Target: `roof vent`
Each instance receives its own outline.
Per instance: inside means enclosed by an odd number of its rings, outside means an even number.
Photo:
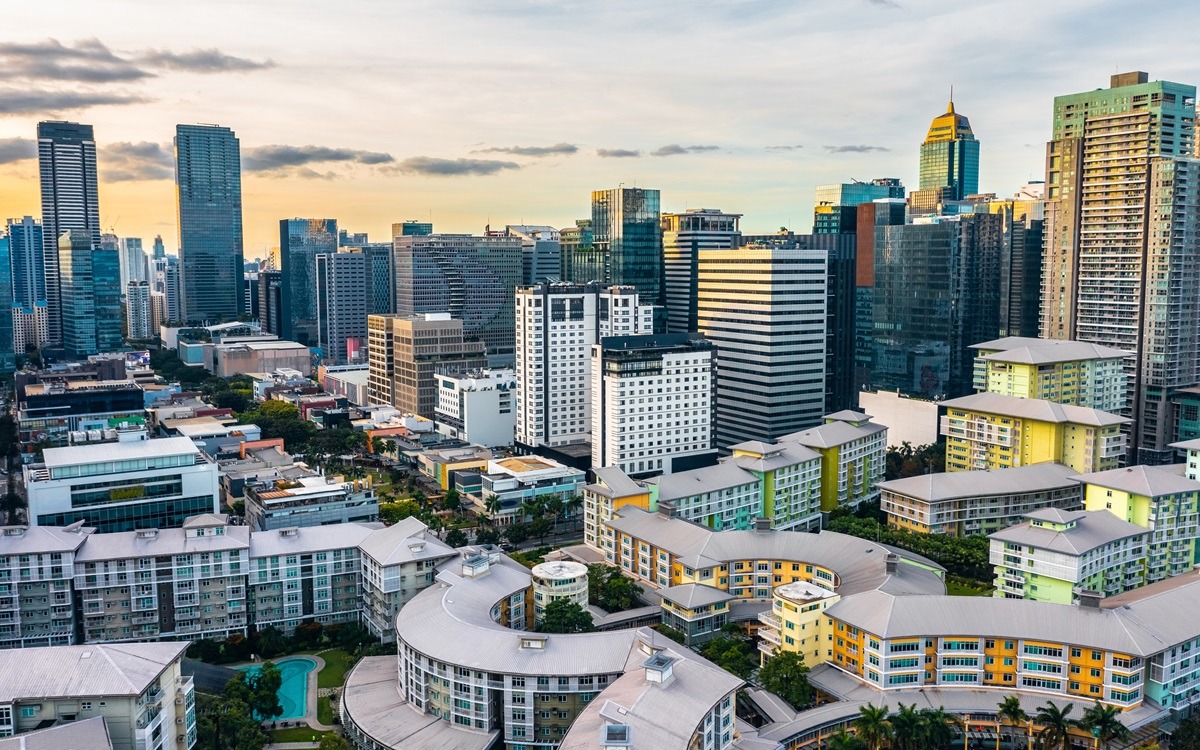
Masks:
[[[1087,590],[1079,590],[1076,592],[1078,599],[1078,604],[1081,608],[1092,609],[1101,609],[1101,603],[1105,597],[1103,591]]]
[[[18,526],[12,526],[3,528],[3,536],[16,537],[23,536],[26,531],[26,527]]]
[[[754,531],[758,533],[763,533],[771,531],[772,527],[771,519],[764,517],[754,518]]]
[[[144,529],[136,531],[136,538],[143,539],[155,539],[158,534],[158,529]]]
[[[287,537],[294,537],[298,535],[298,527],[289,527],[287,528],[283,528],[279,530],[280,536]]]
[[[665,517],[670,518],[675,516],[677,512],[677,509],[674,503],[667,501],[659,501],[658,506],[658,510],[659,514]]]
[[[887,574],[891,575],[897,573],[898,568],[900,561],[900,557],[898,554],[889,552],[885,558],[885,569]]]
[[[605,750],[610,750],[614,748],[626,748],[631,747],[631,726],[624,724],[606,724],[601,727],[601,747]]]

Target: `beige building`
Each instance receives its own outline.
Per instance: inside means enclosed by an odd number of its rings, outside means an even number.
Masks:
[[[214,346],[214,373],[219,377],[229,377],[239,374],[270,372],[281,369],[294,369],[307,376],[312,373],[312,358],[308,347],[296,342],[277,340],[245,341]]]
[[[64,528],[15,526],[2,528],[3,545],[0,549],[0,648],[20,648],[37,646],[66,645],[75,643],[76,618],[71,587],[75,556],[93,529],[83,528],[81,522]]]
[[[464,339],[462,320],[453,320],[448,313],[428,313],[421,315],[372,315],[368,317],[368,355],[369,359],[368,400],[373,404],[389,404],[405,412],[433,419],[438,404],[436,373],[480,369],[487,366],[484,341]]]

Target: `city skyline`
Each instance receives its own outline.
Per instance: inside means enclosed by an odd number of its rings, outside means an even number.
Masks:
[[[773,2],[705,3],[670,8],[538,2],[499,6],[470,0],[385,7],[363,3],[332,9],[312,3],[281,19],[266,6],[238,6],[237,25],[218,7],[204,17],[183,19],[144,2],[125,0],[98,14],[79,3],[56,9],[53,25],[45,8],[13,8],[11,29],[54,29],[0,39],[0,56],[10,73],[0,106],[0,202],[7,216],[40,215],[33,142],[37,120],[62,118],[95,126],[103,229],[147,240],[161,233],[170,252],[178,248],[171,138],[176,124],[217,123],[235,130],[243,144],[246,257],[265,257],[281,217],[333,216],[346,228],[386,240],[391,223],[412,218],[432,221],[439,231],[481,232],[485,224],[544,223],[564,227],[587,215],[589,191],[626,184],[662,190],[664,211],[711,206],[744,213],[746,231],[810,230],[814,185],[889,176],[917,186],[917,149],[932,118],[944,110],[953,84],[957,110],[969,118],[981,145],[980,190],[1008,196],[1029,179],[1041,179],[1054,95],[1103,87],[1113,70],[1148,70],[1153,80],[1196,81],[1200,65],[1173,57],[1155,36],[1168,14],[1175,25],[1197,10],[1149,7],[1114,25],[1115,4],[1006,5],[1002,26],[990,6],[949,8],[924,2],[855,2],[842,7],[801,7]],[[415,25],[424,30],[395,45],[393,30]],[[314,109],[314,86],[332,92]],[[317,59],[301,53],[319,42],[325,51]],[[280,31],[268,38],[255,31],[269,26]]]

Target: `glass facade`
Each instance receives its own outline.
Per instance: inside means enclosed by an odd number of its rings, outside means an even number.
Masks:
[[[393,266],[393,249],[390,243],[369,243],[362,246],[362,251],[368,259],[368,281],[369,287],[368,314],[391,314],[394,310],[395,297],[394,293],[395,277]]]
[[[13,283],[12,264],[10,258],[10,239],[6,237],[0,237],[0,373],[12,372],[15,368],[15,352],[13,332]]]
[[[316,255],[324,253],[332,254],[337,251],[338,232],[336,219],[305,219],[280,220],[281,289],[280,338],[314,347],[318,345],[318,329],[316,267]]]
[[[948,189],[941,194],[942,200],[960,200],[979,192],[979,143],[974,136],[967,118],[956,113],[952,101],[946,112],[934,119],[920,150],[920,190],[931,190]]]
[[[182,316],[187,323],[214,323],[234,320],[244,311],[243,286],[243,240],[239,142],[230,128],[212,126],[178,125],[175,139],[179,229],[180,237]]]
[[[10,252],[10,263],[12,271],[12,297],[14,304],[30,308],[46,300],[46,292],[44,268],[44,251],[42,226],[30,216],[19,220],[10,218],[7,223]]]
[[[636,286],[641,299],[648,304],[662,305],[663,280],[662,243],[660,220],[660,194],[658,190],[637,188],[620,188],[612,190],[592,191],[592,227],[594,248],[606,256],[607,276],[599,280],[614,284]]]
[[[37,526],[65,526],[78,521],[85,521],[87,526],[96,528],[98,533],[126,532],[142,529],[157,529],[180,528],[186,519],[192,516],[214,512],[214,498],[210,495],[198,496],[132,504],[115,505],[108,507],[88,507],[73,511],[59,513],[39,514],[37,518]]]
[[[90,234],[69,230],[62,235],[58,252],[62,312],[62,345],[68,355],[81,357],[99,353],[116,351],[122,346],[120,273],[118,253],[115,249],[103,248],[93,244]]]
[[[854,234],[857,230],[857,209],[860,204],[888,198],[904,198],[905,190],[900,181],[894,178],[877,178],[868,183],[860,182],[817,186],[815,190],[815,200],[813,234]]]

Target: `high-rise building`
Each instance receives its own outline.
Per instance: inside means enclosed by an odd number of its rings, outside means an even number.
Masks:
[[[1003,235],[1002,217],[995,214],[925,217],[910,225],[876,227],[873,295],[874,345],[871,386],[927,397],[946,395],[953,397],[972,392],[973,356],[970,345],[996,338],[999,330],[999,266]]]
[[[164,294],[152,291],[150,293],[151,338],[158,337],[162,326],[167,322],[166,301]]]
[[[591,347],[591,370],[592,469],[614,466],[631,476],[641,477],[670,473],[696,467],[713,460],[713,346],[695,333],[605,337]]]
[[[13,305],[11,309],[12,317],[13,352],[22,353],[27,351],[32,347],[37,347],[46,341],[48,329],[48,316],[47,303],[43,300],[31,307]]]
[[[662,305],[662,244],[659,190],[621,187],[616,189],[593,191],[591,224],[594,251],[604,256],[607,275],[599,280],[606,283],[638,287],[640,298],[647,304]]]
[[[898,178],[877,178],[867,182],[856,181],[849,183],[816,186],[815,197],[813,234],[855,234],[857,230],[858,205],[882,199],[904,199],[906,190]]]
[[[345,229],[339,229],[338,242],[339,248],[362,247],[368,243],[368,233],[352,233]]]
[[[9,219],[7,223],[8,235],[9,264],[0,267],[0,273],[11,271],[12,292],[11,303],[13,346],[15,352],[22,353],[29,346],[39,346],[48,340],[49,334],[45,279],[43,234],[41,225],[31,217],[26,216],[22,219]],[[9,295],[0,297],[7,304]]]
[[[421,315],[372,315],[368,317],[369,360],[368,399],[371,404],[389,404],[405,412],[433,419],[438,401],[436,375],[441,373],[481,369],[486,366],[485,346],[482,341],[465,339],[463,322],[443,313],[429,313]]]
[[[337,364],[366,362],[368,301],[370,290],[366,254],[355,252],[320,253],[316,257],[316,287],[318,296],[317,315],[318,341],[324,361]]]
[[[389,314],[394,312],[395,297],[394,247],[389,243],[364,243],[360,251],[367,257],[368,314]]]
[[[147,259],[142,247],[142,240],[138,238],[120,238],[118,245],[122,290],[126,287],[130,281],[149,281],[149,276]]]
[[[120,271],[117,251],[101,248],[94,243],[90,232],[83,230],[66,230],[62,234],[58,253],[63,326],[62,345],[68,356],[85,357],[93,354],[117,351],[122,343]]]
[[[422,222],[415,220],[408,220],[393,226],[393,232],[394,236],[418,236],[429,235],[433,233],[433,224],[430,222]]]
[[[588,443],[592,425],[590,363],[591,347],[605,337],[650,334],[653,329],[653,307],[639,304],[639,295],[633,287],[604,287],[598,284],[552,283],[519,288],[516,292],[516,337],[515,370],[517,386],[517,416],[516,443],[533,454],[546,445],[553,448]]]
[[[979,193],[979,144],[966,117],[957,113],[951,99],[946,112],[934,118],[925,139],[920,148],[920,175],[919,190],[913,194],[912,203],[914,210],[926,212],[936,210],[937,206],[947,201],[963,201],[967,196]]]
[[[825,366],[827,283],[827,252],[798,246],[794,242],[790,248],[756,244],[730,250],[699,250],[697,328],[715,349],[716,373],[715,446],[723,450],[747,440],[773,442],[782,436],[819,424],[824,413],[826,387]]]
[[[577,283],[601,282],[607,275],[606,266],[603,256],[594,249],[591,219],[578,219],[574,226],[564,228],[559,231],[560,249],[560,278],[565,281]]]
[[[165,246],[161,235],[156,235],[153,245],[153,252],[152,259],[157,260],[165,257]]]
[[[14,312],[17,308],[13,301],[13,282],[12,265],[10,257],[10,237],[0,236],[0,373],[7,373],[13,371],[16,365],[15,354],[17,350],[14,343]]]
[[[880,226],[893,226],[905,224],[907,215],[907,202],[902,199],[880,199],[867,204],[862,204],[857,208],[855,318],[854,371],[854,390],[858,391],[870,387],[874,347],[874,327],[873,312],[876,229]]]
[[[1000,337],[1038,337],[1041,302],[1041,284],[1045,207],[1043,183],[1031,183],[1022,187],[1013,198],[989,201],[986,205],[987,210],[1002,216],[1004,236],[1000,259]]]
[[[60,289],[60,265],[59,252],[61,235],[67,230],[73,230],[79,243],[81,235],[86,235],[95,247],[100,245],[100,228],[96,168],[96,149],[92,125],[47,120],[38,124],[38,149],[43,229],[43,256],[48,314],[49,337],[52,342],[63,342],[63,305]]]
[[[450,234],[395,235],[396,313],[402,315],[445,312],[462,321],[465,335],[477,337],[485,342],[492,366],[510,366],[513,360],[514,338],[514,290],[521,282],[522,254],[521,240],[516,237],[477,236]]]
[[[331,254],[337,251],[337,222],[333,219],[294,219],[280,221],[281,289],[280,338],[314,346],[318,345],[317,316],[318,294],[316,280],[316,256],[323,253]]]
[[[1133,352],[1127,363],[1130,391],[1126,415],[1131,417],[1130,458],[1133,463],[1161,463],[1173,461],[1171,391],[1200,382],[1200,316],[1196,316],[1200,259],[1200,163],[1193,160],[1196,87],[1164,81],[1150,82],[1146,72],[1112,75],[1109,88],[1054,98],[1054,124],[1046,162],[1047,211],[1041,326],[1043,337],[1079,340]]]
[[[178,256],[165,256],[154,259],[152,265],[152,290],[163,295],[164,301],[164,311],[167,322],[176,323],[183,323],[183,316],[181,294],[180,265]]]
[[[664,300],[667,316],[667,331],[671,333],[684,333],[697,331],[697,267],[699,251],[711,249],[732,249],[741,244],[739,226],[741,214],[726,214],[718,209],[687,209],[684,213],[665,213],[661,215],[664,279]]]
[[[134,341],[143,341],[152,338],[152,314],[151,295],[149,283],[144,281],[130,281],[126,286],[126,310],[127,338]]]
[[[259,273],[259,319],[262,329],[267,332],[279,335],[280,331],[280,315],[282,304],[282,272],[275,270],[264,270]]]
[[[555,227],[540,225],[506,225],[503,236],[518,237],[522,244],[522,285],[527,286],[560,279],[561,259],[560,232]]]
[[[217,322],[235,320],[243,311],[243,240],[240,147],[234,132],[229,128],[206,125],[177,125],[175,140],[181,270],[181,312],[184,320],[191,322]]]

